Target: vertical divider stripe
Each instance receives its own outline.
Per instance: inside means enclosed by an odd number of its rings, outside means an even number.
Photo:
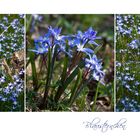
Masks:
[[[114,112],[116,112],[116,14],[114,14]]]
[[[25,71],[24,76],[24,112],[26,112],[26,15],[25,13],[24,24],[24,73]]]

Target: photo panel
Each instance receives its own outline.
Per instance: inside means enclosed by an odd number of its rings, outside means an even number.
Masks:
[[[24,41],[24,30],[25,32],[24,23],[25,15],[11,14],[1,14],[0,17],[0,112],[9,112],[20,111],[24,111],[24,50],[25,46]]]
[[[114,111],[114,15],[47,15],[49,14],[40,15],[34,14],[36,15],[27,15],[26,18],[26,111],[33,111],[37,112],[48,111],[52,111],[89,112],[108,112]]]
[[[132,15],[128,14],[130,15],[116,15],[116,111],[119,112],[139,112],[140,110],[140,15]]]

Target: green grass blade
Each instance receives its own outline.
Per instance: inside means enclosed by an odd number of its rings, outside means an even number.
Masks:
[[[98,95],[99,85],[100,83],[98,81],[98,83],[95,96],[94,98],[94,102],[92,107],[92,111],[96,110],[95,109],[95,107]]]

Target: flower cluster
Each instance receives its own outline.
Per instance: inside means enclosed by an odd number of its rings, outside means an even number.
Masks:
[[[139,49],[140,45],[140,40],[134,39],[136,40],[132,40],[131,43],[128,44],[129,47],[133,49]]]
[[[131,25],[134,21],[134,20],[132,16],[131,15],[127,16],[125,16],[117,15],[116,19],[117,25],[117,33],[123,35],[131,35],[132,29],[132,27],[129,27],[124,24],[125,21],[127,24],[129,19],[131,21]]]
[[[101,60],[98,60],[96,55],[92,55],[94,56],[90,57],[90,59],[85,58],[87,59],[85,59],[86,65],[85,65],[88,70],[89,68],[92,72],[92,76],[93,76],[95,80],[100,81],[104,76],[104,72],[100,69],[102,69],[102,65]]]
[[[138,39],[139,37],[140,19],[139,15],[135,16],[131,15],[117,15],[117,60],[116,64],[117,72],[116,71],[117,77],[117,94],[119,94],[120,90],[122,93],[121,98],[118,102],[117,107],[117,111],[140,111],[140,103],[138,99],[139,99],[140,93],[139,88],[140,90],[140,79],[139,77],[140,73],[139,69],[140,61],[139,63],[140,57],[140,40]],[[127,96],[124,95],[126,94]]]
[[[120,100],[120,104],[124,106],[122,110],[120,110],[124,112],[127,111],[135,112],[139,111],[140,106],[138,101],[137,101],[133,99],[131,99],[125,96],[126,97],[124,97]],[[117,107],[116,111],[120,111],[119,107],[118,109]]]
[[[23,48],[24,46],[24,15],[2,15],[0,18],[1,23],[0,24],[0,43],[1,41],[0,46],[0,54],[1,52],[0,58],[7,57],[5,58],[10,58],[12,56],[13,52],[17,51]]]
[[[73,58],[76,53],[77,58],[80,53],[84,58],[82,58],[85,64],[85,68],[92,72],[92,76],[95,80],[100,81],[104,76],[104,72],[102,71],[102,67],[101,60],[98,60],[97,57],[94,52],[93,48],[100,46],[94,41],[101,38],[100,37],[96,37],[97,33],[94,29],[93,31],[92,27],[91,27],[84,32],[79,31],[75,34],[71,35],[61,35],[61,28],[53,28],[51,27],[52,26],[48,27],[48,33],[46,34],[42,37],[42,36],[35,40],[35,49],[30,49],[28,50],[34,52],[38,55],[42,55],[47,54],[49,49],[53,50],[52,51],[52,52],[56,51],[58,56],[61,53],[63,53],[69,56],[71,60]]]
[[[23,95],[24,81],[23,79],[24,71],[20,65],[18,59],[18,57],[14,54],[18,52],[16,51],[23,50],[24,48],[24,15],[18,15],[12,14],[14,15],[1,15],[0,18],[1,23],[0,24],[0,58],[1,62],[0,69],[1,73],[0,74],[0,111],[23,111],[23,105],[24,99]]]
[[[124,16],[120,15],[118,15],[116,16],[116,20],[117,28],[116,26],[117,31],[117,35],[130,36],[128,37],[132,38],[136,37],[136,34],[140,34],[140,20],[139,16],[136,17],[132,15],[122,15]],[[138,26],[135,26],[136,25]]]
[[[0,94],[1,92],[0,97],[0,105],[1,105],[5,106],[4,110],[1,111],[7,110],[10,111],[18,110],[20,109],[21,111],[22,106],[20,100],[21,97],[24,91],[24,80],[20,77],[22,77],[23,74],[24,76],[24,70],[22,70],[17,74],[19,75],[13,75],[13,82],[9,82],[9,80],[7,76],[5,75],[1,76],[0,79]]]

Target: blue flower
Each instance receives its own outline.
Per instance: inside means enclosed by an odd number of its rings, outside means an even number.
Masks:
[[[68,41],[69,46],[73,49],[75,46],[78,52],[80,52],[86,53],[87,55],[91,55],[95,52],[91,49],[86,47],[86,45],[91,44],[96,45],[94,46],[99,46],[95,41],[95,39],[99,39],[100,38],[96,36],[97,32],[92,29],[92,28],[91,26],[88,30],[83,33],[84,32],[78,31],[76,35],[73,35],[69,36]]]
[[[50,47],[52,43],[51,44],[49,37],[48,39],[48,34],[47,34],[43,37],[39,37],[38,39],[34,40],[35,45],[35,49],[29,49],[29,51],[35,52],[37,54],[43,54],[48,52],[48,48]]]
[[[16,51],[18,51],[22,49],[23,47],[24,49],[24,24],[23,20],[24,22],[24,17],[20,17],[20,15],[17,15],[15,18],[11,19],[9,15],[2,15],[1,19],[0,28],[1,31],[0,36],[0,57],[3,58],[1,57],[11,58],[13,53]]]
[[[35,49],[30,49],[30,51],[32,51],[38,54],[43,54],[48,52],[48,48],[50,47],[53,48],[53,53],[56,47],[57,49],[58,50],[56,51],[65,53],[69,56],[72,57],[72,50],[75,46],[78,52],[82,52],[88,54],[86,55],[91,55],[95,52],[91,49],[86,47],[87,44],[95,44],[97,46],[99,45],[93,41],[96,39],[98,39],[98,37],[96,37],[97,32],[92,29],[91,27],[86,31],[84,33],[80,31],[78,31],[76,35],[71,35],[67,36],[61,35],[61,32],[62,28],[57,28],[59,27],[53,28],[50,25],[48,28],[48,33],[43,37],[38,38],[40,39],[35,40]],[[66,40],[68,40],[68,45],[71,47],[69,47],[66,52]]]
[[[98,60],[96,55],[93,55],[91,58],[91,55],[89,59],[86,58],[85,61],[86,65],[85,66],[86,68],[91,70],[93,78],[98,81],[100,81],[104,76],[105,75],[103,71],[101,70],[102,68],[101,60]]]
[[[56,36],[60,35],[62,28],[57,28],[59,27],[53,28],[51,27],[53,26],[49,26],[48,29],[51,34],[55,36]]]
[[[139,26],[137,30],[138,34],[140,34],[140,28]]]
[[[88,41],[95,41],[93,40],[98,39],[101,38],[96,36],[97,34],[97,32],[96,31],[91,28],[93,27],[91,27],[87,29],[84,33],[80,31],[78,31],[76,35],[77,39]]]
[[[98,60],[96,55],[91,56],[93,57],[89,56],[91,58],[87,59],[88,58],[85,59],[86,65],[86,67],[91,69],[95,69],[96,64],[97,64],[101,61]]]
[[[58,41],[62,41],[64,38],[64,36],[60,35],[62,28],[57,28],[59,27],[53,28],[50,26],[48,28],[50,35],[51,35]]]
[[[79,52],[82,52],[88,54],[86,55],[90,55],[94,53],[94,51],[92,49],[88,48],[85,47],[86,43],[86,40],[82,40],[78,38],[74,38],[76,39],[71,39],[73,40],[69,39],[69,44],[72,49],[75,47],[77,48],[75,49]]]
[[[48,52],[48,46],[44,47],[46,46],[39,46],[37,43],[35,46],[36,49],[34,50],[30,50],[37,53],[38,54],[43,54]]]
[[[133,41],[129,44],[127,45],[133,49],[138,49],[139,46],[140,48],[140,41],[135,39],[136,40],[131,40]]]
[[[84,45],[86,44],[79,44],[81,43],[77,44],[77,51],[86,53],[87,55],[92,54],[95,52],[89,48],[84,48]]]
[[[101,38],[96,36],[97,34],[97,32],[92,29],[92,28],[91,26],[88,30],[83,33],[84,32],[78,31],[76,35],[72,35],[71,38],[70,40],[69,38],[69,44],[73,45],[71,46],[73,47],[80,43],[83,45],[87,44],[89,44],[87,43],[92,44],[96,46],[100,46],[94,41],[97,39],[101,39]]]
[[[84,37],[85,38],[89,40],[95,40],[97,37],[96,38],[97,32],[92,29],[92,27],[90,27],[86,32],[85,30]]]
[[[0,84],[4,83],[5,81],[5,77],[3,76],[1,77],[0,78]]]
[[[46,36],[40,37],[38,38],[40,39],[36,39],[35,42],[35,49],[30,49],[30,51],[32,51],[38,54],[43,54],[48,52],[48,49],[49,47],[53,49],[53,52],[56,47],[57,47],[58,52],[62,51],[65,52],[66,52],[65,47],[66,46],[65,39],[67,37],[60,35],[61,31],[61,28],[52,28],[50,25],[48,28],[48,33],[44,35]]]
[[[130,37],[131,37],[132,29],[133,28],[124,26],[125,21],[127,23],[129,19],[132,23],[133,21],[134,20],[130,18],[133,18],[131,16],[129,17],[130,16],[125,16],[123,17],[119,15],[118,14],[116,18],[118,19],[116,19],[117,25],[117,30],[119,34],[126,35]]]
[[[0,81],[5,84],[2,85],[2,87],[0,87],[0,93],[3,93],[0,96],[0,101],[3,102],[4,102],[4,104],[10,103],[11,104],[8,109],[9,111],[9,109],[15,110],[16,108],[17,110],[20,105],[19,101],[19,97],[21,100],[20,96],[24,91],[24,79],[23,81],[20,77],[20,75],[25,73],[24,72],[22,69],[17,75],[13,75],[13,82],[9,82],[7,77],[4,75],[1,77],[0,78],[1,80]],[[13,105],[16,107],[13,109],[12,108]],[[9,106],[5,106],[5,105],[3,106],[7,108]]]

